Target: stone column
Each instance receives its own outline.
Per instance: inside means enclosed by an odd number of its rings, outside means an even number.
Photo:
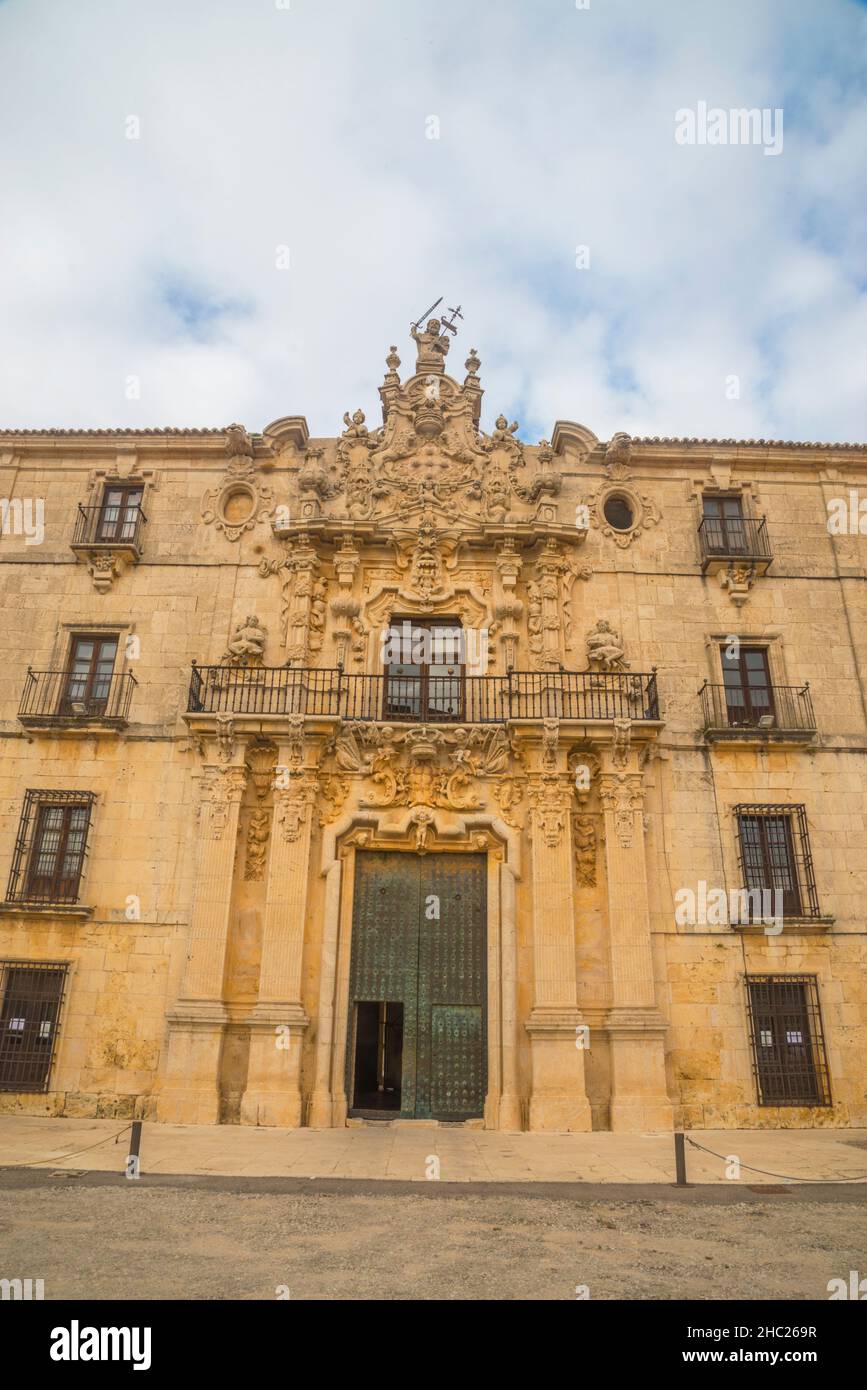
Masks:
[[[274,791],[274,812],[267,880],[258,1001],[249,1015],[250,1043],[247,1083],[241,1106],[241,1123],[298,1127],[302,1122],[301,1063],[303,1037],[309,1021],[302,1005],[302,965],[310,867],[309,861],[312,826],[312,807],[316,794],[316,777],[299,769],[287,772],[285,787],[280,785],[281,774],[288,769],[294,748],[284,744],[278,751],[278,776]]]
[[[599,787],[604,814],[612,1004],[606,1021],[611,1050],[611,1129],[632,1132],[672,1129],[673,1111],[666,1089],[664,1039],[666,1026],[655,1004],[643,819],[643,777],[636,767],[635,754],[616,750],[604,754]]]
[[[202,774],[198,837],[199,845],[187,955],[179,997],[174,1007],[167,1012],[169,1032],[164,1072],[157,1100],[157,1118],[164,1122],[212,1124],[219,1121],[219,1070],[224,1027],[228,1011],[222,1001],[233,874],[240,807],[248,774],[244,764],[226,763],[205,766]]]
[[[516,889],[514,870],[504,863],[500,868],[500,915],[502,1070],[502,1089],[499,1108],[498,1126],[501,1130],[520,1131],[522,1127],[518,1064],[517,946]]]
[[[344,861],[338,857],[330,864],[327,873],[320,973],[320,993],[317,1023],[315,1079],[308,1122],[311,1128],[328,1128],[332,1127],[334,1110],[331,1073],[335,1018],[335,994],[340,924],[341,892]]]
[[[541,606],[542,638],[541,667],[556,671],[561,670],[562,650],[562,608],[560,586],[560,579],[565,567],[563,555],[556,543],[549,538],[536,565]]]
[[[495,593],[493,610],[495,620],[499,626],[499,637],[502,649],[501,669],[508,671],[517,665],[519,634],[517,624],[523,613],[524,605],[517,597],[516,586],[523,562],[513,539],[507,537],[498,548],[496,563]]]
[[[590,1105],[586,1094],[582,1021],[577,1005],[577,990],[570,823],[571,794],[563,778],[555,772],[538,776],[531,789],[534,995],[533,1008],[526,1027],[531,1039],[532,1077],[529,1130],[584,1131],[592,1129]]]

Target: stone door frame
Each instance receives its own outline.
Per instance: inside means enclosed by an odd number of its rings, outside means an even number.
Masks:
[[[520,877],[520,833],[492,815],[480,813],[461,814],[418,807],[399,812],[365,809],[346,814],[323,834],[321,873],[327,879],[313,1093],[309,1104],[307,1122],[312,1128],[344,1127],[349,1109],[345,1087],[349,1010],[349,986],[355,883],[355,858],[358,848],[411,853],[464,852],[487,855],[487,1043],[488,1087],[484,1108],[484,1128],[517,1131],[523,1126],[518,1080],[517,953],[516,882]]]

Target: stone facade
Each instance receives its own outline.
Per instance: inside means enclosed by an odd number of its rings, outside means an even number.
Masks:
[[[379,428],[348,412],[338,437],[311,439],[303,417],[280,418],[265,429],[0,432],[0,497],[8,499],[0,548],[6,655],[0,675],[0,873],[9,885],[0,915],[0,957],[6,969],[42,962],[67,967],[48,1084],[0,1091],[0,1109],[54,1114],[140,1116],[168,1121],[327,1126],[345,1123],[354,863],[368,848],[412,855],[461,850],[487,855],[487,1127],[544,1130],[864,1125],[867,1027],[867,539],[828,528],[829,502],[867,491],[867,446],[614,437],[605,444],[584,426],[558,421],[549,440],[528,446],[504,416],[482,431],[479,358],[471,351],[462,385],[444,369],[449,345],[437,323],[416,334],[417,370],[401,382],[396,348],[387,355]],[[748,977],[807,976],[820,1012],[828,1091],[821,1104],[760,1104],[748,996]],[[402,619],[447,619],[480,636],[458,718],[388,719],[382,711],[382,634]],[[794,816],[791,847],[800,877],[800,906],[776,928],[678,915],[682,893],[744,888],[739,808]],[[33,901],[27,891],[37,816],[23,817],[26,792],[93,794],[83,871],[73,901]],[[733,641],[765,650],[778,716],[739,728],[713,709],[723,683],[721,649]],[[129,707],[39,698],[67,675],[74,636],[118,638],[114,673]],[[757,544],[708,548],[701,526],[705,496],[739,500],[745,517],[766,519]],[[141,513],[106,538],[104,499],[119,488],[141,490]],[[28,537],[22,519],[44,498],[44,537]]]

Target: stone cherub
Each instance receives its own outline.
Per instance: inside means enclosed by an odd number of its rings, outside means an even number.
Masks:
[[[261,663],[264,657],[267,631],[255,616],[249,616],[237,626],[224,654],[223,660],[229,664],[238,665],[249,665]]]
[[[348,412],[344,412],[343,420],[347,428],[344,432],[344,437],[366,440],[369,436],[369,430],[365,423],[365,414],[362,410],[358,409],[350,416]]]
[[[518,422],[514,421],[510,424],[505,416],[500,414],[495,421],[495,427],[490,437],[489,448],[498,445],[508,445],[516,442],[514,437],[519,428]]]
[[[600,618],[595,627],[587,634],[586,643],[589,667],[608,672],[623,671],[629,664],[625,659],[625,648],[620,636],[610,626],[606,620]]]

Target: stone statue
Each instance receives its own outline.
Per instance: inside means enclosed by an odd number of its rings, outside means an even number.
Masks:
[[[497,418],[495,422],[495,427],[491,437],[492,444],[509,444],[513,442],[513,437],[520,426],[516,420],[510,424],[505,416],[501,414]]]
[[[632,440],[623,430],[618,430],[616,434],[612,434],[606,446],[606,461],[604,461],[604,467],[609,478],[622,478],[627,477],[629,465],[629,458],[632,452]]]
[[[247,665],[262,664],[268,632],[255,616],[248,616],[245,621],[236,627],[223,658],[224,662],[234,665]]]
[[[348,412],[344,412],[343,420],[346,426],[343,437],[366,440],[369,435],[369,430],[365,423],[365,413],[359,409],[353,413],[351,419]]]
[[[417,345],[416,373],[431,372],[440,373],[444,372],[444,362],[450,346],[448,334],[442,332],[440,319],[429,319],[425,330],[420,333],[416,324],[411,325],[410,333]]]
[[[230,459],[239,458],[243,460],[251,459],[253,454],[253,444],[250,436],[243,426],[237,423],[233,423],[227,427],[226,434],[227,438],[226,445],[226,452]]]
[[[624,657],[625,649],[621,638],[604,619],[600,619],[592,630],[587,634],[586,643],[588,662],[591,668],[607,672],[616,672],[624,670],[629,664]]]
[[[317,578],[312,587],[309,619],[310,639],[311,650],[317,650],[321,648],[324,635],[327,610],[327,583],[325,579]]]
[[[529,650],[535,654],[541,653],[543,646],[542,590],[537,582],[530,581],[527,586],[528,594],[528,616]]]

